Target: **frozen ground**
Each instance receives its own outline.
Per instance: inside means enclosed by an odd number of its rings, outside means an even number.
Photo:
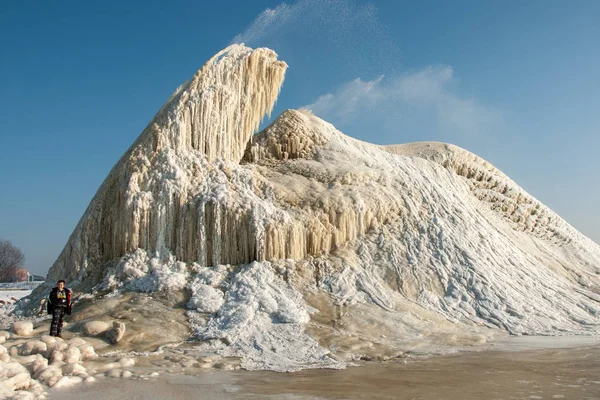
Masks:
[[[25,289],[32,290],[39,286],[44,281],[34,281],[30,282],[4,282],[0,283],[0,289]]]
[[[347,370],[305,370],[288,374],[253,371],[238,371],[241,357],[228,357],[218,353],[219,349],[205,343],[181,341],[154,351],[137,352],[127,350],[135,345],[134,337],[140,337],[146,346],[165,341],[147,326],[157,325],[158,331],[172,339],[174,334],[168,331],[181,329],[184,325],[173,325],[178,316],[171,313],[169,321],[145,321],[146,327],[128,339],[123,343],[111,345],[101,336],[93,336],[76,321],[67,323],[63,341],[46,336],[49,326],[49,319],[33,321],[34,332],[22,335],[0,332],[0,377],[0,398],[29,399],[118,399],[125,393],[131,399],[307,399],[448,399],[476,399],[599,398],[600,337],[565,336],[561,337],[518,336],[503,336],[475,346],[457,343],[453,346],[413,345],[411,349],[391,357],[373,355],[380,352],[375,335],[362,339],[362,345],[354,350],[358,355],[365,346],[372,348],[363,354],[371,354],[346,363]],[[79,311],[83,316],[94,311],[104,316],[107,308],[125,304],[116,310],[121,321],[131,321],[143,315],[136,308],[150,309],[149,313],[161,311],[148,295],[130,293],[115,296],[90,308],[81,303]]]
[[[124,395],[132,400],[185,399],[264,399],[287,400],[354,399],[388,399],[393,400],[425,399],[429,400],[574,399],[600,400],[600,346],[596,347],[531,350],[514,353],[488,351],[422,358],[417,356],[397,362],[377,363],[367,363],[344,370],[307,370],[289,374],[240,371],[207,373],[197,376],[165,374],[146,380],[135,379],[106,382],[98,382],[71,390],[51,389],[49,399],[64,400],[85,398],[89,400],[101,400],[121,399]]]

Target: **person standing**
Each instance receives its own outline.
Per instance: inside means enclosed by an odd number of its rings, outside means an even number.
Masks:
[[[59,280],[56,287],[52,289],[48,297],[47,306],[47,312],[52,315],[52,318],[50,330],[50,336],[57,336],[62,338],[62,334],[63,318],[65,313],[71,316],[71,291],[72,290],[65,288],[65,280]]]

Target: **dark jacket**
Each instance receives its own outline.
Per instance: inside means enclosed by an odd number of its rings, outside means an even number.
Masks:
[[[66,293],[66,298],[58,298],[58,287],[54,287],[51,291],[48,297],[47,306],[47,310],[48,314],[52,314],[55,307],[64,307],[67,314],[71,316],[71,290],[67,288],[64,288],[64,292]]]

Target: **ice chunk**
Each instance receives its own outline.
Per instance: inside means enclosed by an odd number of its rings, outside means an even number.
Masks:
[[[84,324],[82,328],[82,333],[87,336],[96,336],[104,333],[113,325],[108,322],[102,321],[89,321]]]
[[[28,336],[32,334],[33,330],[33,323],[29,321],[18,321],[13,323],[12,330],[16,335],[23,336]]]
[[[113,321],[113,326],[110,330],[106,331],[106,337],[108,341],[112,344],[117,344],[122,338],[125,332],[126,328],[125,323],[117,321]]]

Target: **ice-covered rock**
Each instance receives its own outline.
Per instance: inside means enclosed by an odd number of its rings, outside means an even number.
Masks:
[[[57,341],[56,337],[47,335],[42,335],[40,339],[43,342],[49,347],[53,347],[56,343]]]
[[[111,369],[105,372],[105,376],[109,377],[118,378],[122,375],[124,371],[120,369],[116,368],[115,369]]]
[[[34,354],[45,353],[47,349],[47,344],[40,340],[27,340],[24,344],[20,346],[19,353],[20,355],[24,355],[26,356]]]
[[[39,381],[51,387],[55,385],[62,377],[62,372],[60,366],[50,365],[48,367],[40,369],[34,374],[34,378]]]
[[[78,347],[72,346],[74,347],[69,347],[66,352],[65,359],[66,363],[78,363],[81,359],[81,353]]]
[[[106,332],[113,325],[108,322],[104,321],[89,321],[84,324],[82,328],[82,333],[87,336],[97,336]]]
[[[18,321],[13,323],[12,330],[16,335],[23,336],[28,336],[32,334],[33,330],[33,323],[29,321]]]
[[[135,365],[135,359],[130,357],[124,357],[118,360],[118,361],[120,365],[124,368],[126,368],[131,367]]]
[[[67,341],[68,347],[78,347],[87,344],[86,342],[83,338],[79,337],[73,337],[73,338]]]
[[[76,375],[81,374],[86,372],[87,370],[84,366],[78,363],[67,363],[69,364],[65,364],[62,368],[62,371],[63,375]]]
[[[112,328],[106,331],[105,335],[108,341],[112,344],[117,344],[122,338],[125,332],[126,328],[125,323],[118,321],[114,321],[113,324]]]
[[[55,364],[63,362],[65,358],[65,355],[63,351],[56,349],[54,349],[52,353],[50,358],[50,362],[51,364]]]
[[[53,349],[57,350],[62,351],[66,350],[69,346],[69,345],[67,342],[60,338],[56,338],[55,344],[51,345],[53,348]]]
[[[84,344],[80,346],[79,345],[79,349],[81,354],[81,358],[82,360],[86,360],[97,357],[94,347],[88,344]]]
[[[35,373],[40,370],[47,367],[48,365],[48,359],[39,354],[38,354],[36,358],[33,362],[32,365],[32,369],[33,373]]]
[[[84,381],[81,377],[73,376],[63,376],[58,380],[54,386],[56,388],[65,388],[73,386],[82,382]]]
[[[12,391],[27,389],[31,384],[31,378],[28,372],[24,371],[25,372],[20,372],[8,377],[7,379],[2,379],[2,386]]]

